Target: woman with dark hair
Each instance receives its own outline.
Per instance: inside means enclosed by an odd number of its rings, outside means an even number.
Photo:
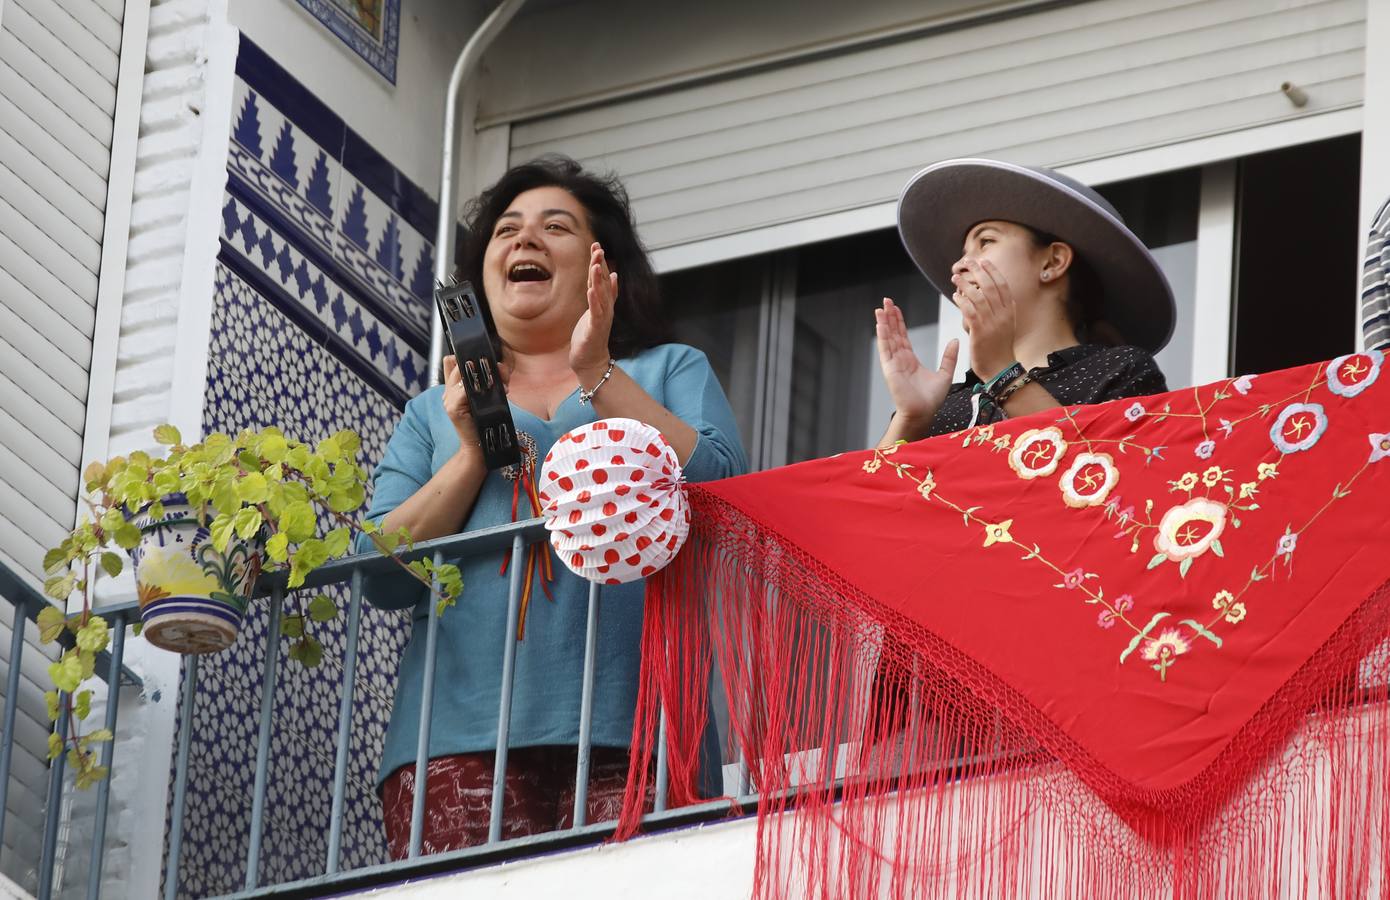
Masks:
[[[934,436],[1065,405],[1095,403],[1168,390],[1153,355],[1167,343],[1176,321],[1171,289],[1156,261],[1110,203],[1090,188],[1054,171],[980,159],[958,159],[938,163],[917,174],[904,191],[899,204],[899,229],[908,253],[931,283],[959,307],[970,342],[970,367],[963,381],[952,384],[959,351],[958,341],[948,343],[937,370],[922,365],[910,346],[902,313],[888,298],[876,313],[880,365],[896,411],[880,446]]]
[[[559,436],[581,425],[612,416],[635,419],[656,427],[672,445],[689,481],[740,475],[747,465],[728,402],[704,355],[689,346],[666,343],[657,282],[634,227],[625,191],[616,180],[597,177],[564,157],[547,157],[513,168],[471,204],[460,259],[463,276],[481,288],[501,357],[511,408],[531,473]],[[504,566],[539,563],[539,555],[504,562],[502,553],[461,559],[464,593],[440,619],[422,853],[433,853],[482,843],[487,839],[504,647],[508,589]],[[539,567],[554,572],[543,599],[527,604],[515,661],[502,838],[570,827],[573,810],[588,583],[560,567]],[[389,532],[405,527],[416,541],[511,522],[517,508],[516,472],[487,472],[457,364],[444,358],[445,382],[411,400],[375,473],[370,516]],[[605,587],[599,629],[586,821],[615,819],[624,789],[636,694],[643,583]],[[389,850],[398,859],[408,852],[424,662],[424,627],[414,629],[401,661],[399,687],[385,741],[380,777]],[[369,578],[365,593],[375,606],[413,609],[415,624],[428,617],[428,599],[419,587],[396,577]]]

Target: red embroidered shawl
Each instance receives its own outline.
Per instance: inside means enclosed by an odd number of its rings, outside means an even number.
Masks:
[[[1377,650],[1390,632],[1390,382],[1381,353],[1369,352],[1314,365],[1133,400],[1066,408],[881,451],[858,452],[690,488],[692,539],[674,563],[650,581],[631,789],[623,833],[633,832],[661,705],[667,710],[673,804],[691,802],[712,665],[730,708],[730,737],[761,796],[756,894],[768,896],[1269,896],[1314,890],[1358,896],[1386,877],[1390,773],[1385,709],[1390,663]]]

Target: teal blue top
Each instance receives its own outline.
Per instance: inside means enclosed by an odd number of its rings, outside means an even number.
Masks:
[[[429,757],[495,749],[507,612],[508,577],[499,573],[503,555],[499,552],[456,561],[465,587],[455,607],[446,610],[439,621],[435,690]],[[577,745],[589,584],[554,561],[553,602],[536,586],[532,592],[524,639],[517,647],[509,746]],[[698,433],[697,443],[683,470],[687,481],[705,481],[742,474],[748,467],[728,401],[704,354],[688,345],[666,344],[642,352],[617,364],[649,394]],[[638,677],[644,582],[602,588],[591,742],[596,746],[627,747],[631,737]],[[374,491],[368,517],[378,521],[412,495],[456,452],[460,441],[442,406],[440,385],[409,401],[374,475]],[[367,601],[386,609],[413,608],[412,633],[400,662],[398,687],[384,746],[379,782],[401,765],[415,762],[422,695],[427,607],[425,589],[403,575],[369,577],[364,587]],[[597,419],[592,406],[579,404],[577,391],[563,401],[548,421],[512,404],[515,427],[533,437],[541,460],[561,434]],[[494,472],[488,475],[463,529],[467,531],[512,522],[513,484]]]

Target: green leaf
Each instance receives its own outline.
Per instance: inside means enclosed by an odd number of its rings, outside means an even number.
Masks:
[[[61,547],[48,550],[43,559],[43,569],[46,574],[52,575],[61,572],[69,563],[68,551]]]
[[[226,553],[234,534],[234,517],[230,514],[225,513],[217,515],[210,526],[210,535],[214,548],[221,553]]]
[[[277,532],[266,541],[266,550],[270,559],[276,562],[283,563],[288,559],[288,537],[282,532]]]
[[[84,737],[89,742],[96,743],[107,742],[114,739],[114,735],[110,729],[103,728],[94,730]]]
[[[356,456],[361,446],[361,440],[357,433],[349,429],[345,429],[337,432],[333,437],[337,442],[344,456],[350,459]]]
[[[289,449],[288,443],[284,437],[277,432],[266,432],[261,435],[254,448],[257,454],[271,463],[283,462]]]
[[[453,564],[445,564],[437,568],[435,575],[439,582],[441,588],[451,601],[461,595],[463,584],[461,573],[457,566]]]
[[[59,661],[52,663],[48,668],[50,678],[55,686],[61,691],[68,693],[74,692],[83,680],[82,675],[83,666],[79,654],[72,649],[63,654]]]
[[[1151,570],[1159,565],[1167,559],[1166,553],[1159,552],[1153,556],[1147,565],[1146,569]]]
[[[288,586],[292,588],[302,586],[306,575],[327,560],[327,550],[322,540],[316,539],[310,539],[301,543],[291,559],[291,569],[288,582]]]
[[[87,653],[95,654],[105,650],[109,643],[110,636],[108,626],[105,619],[97,615],[90,615],[86,624],[76,632],[76,640],[77,646]]]
[[[242,507],[237,490],[237,482],[234,476],[219,478],[213,487],[210,497],[213,506],[219,514],[232,515]]]
[[[446,595],[439,598],[436,604],[436,616],[442,616],[446,609],[455,605],[455,597],[452,595]]]
[[[263,519],[259,509],[252,507],[244,507],[236,513],[233,519],[233,525],[237,536],[242,540],[248,540],[255,536],[262,526]]]
[[[394,553],[401,541],[399,534],[395,532],[380,532],[375,535],[375,541],[383,553],[388,554]]]
[[[1135,635],[1126,648],[1120,656],[1120,662],[1124,663],[1126,659],[1140,644],[1160,621],[1170,615],[1168,612],[1159,612],[1152,618],[1142,631]]]
[[[322,539],[312,538],[301,543],[295,553],[295,559],[308,571],[314,570],[328,560],[327,546]]]
[[[132,635],[139,637],[143,629],[143,622],[137,619],[131,626]]]
[[[302,471],[308,465],[310,457],[309,449],[301,445],[297,445],[289,449],[282,462],[289,468]]]
[[[340,527],[332,530],[325,536],[324,541],[330,558],[336,558],[342,556],[347,552],[351,538],[351,530],[347,527]]]
[[[102,463],[97,461],[92,461],[83,472],[83,479],[86,483],[89,491],[94,491],[94,488],[100,486],[107,476],[107,466]]]
[[[306,636],[291,646],[289,654],[291,658],[296,660],[307,668],[315,668],[322,662],[323,646],[314,638]]]
[[[278,525],[279,530],[287,536],[288,540],[294,543],[300,543],[313,537],[316,531],[316,519],[312,505],[306,499],[289,503],[281,513],[279,518]]]
[[[312,599],[309,605],[309,614],[312,620],[318,622],[327,622],[337,617],[339,611],[335,603],[327,595],[321,594]]]
[[[47,755],[50,760],[59,758],[63,751],[63,742],[57,733],[50,733],[48,737],[48,751]]]
[[[114,532],[127,520],[119,508],[109,508],[104,512],[100,518],[99,523],[102,529],[108,532]]]
[[[122,549],[131,550],[139,545],[141,537],[140,528],[131,522],[126,522],[117,529],[112,537],[116,544]]]
[[[109,773],[109,767],[96,765],[79,769],[75,783],[78,790],[85,790],[106,779]]]
[[[63,576],[55,576],[44,581],[44,592],[47,596],[60,601],[65,601],[75,588],[77,579],[75,574],[70,574]]]
[[[267,480],[264,475],[259,472],[251,472],[241,478],[237,483],[237,494],[241,501],[248,504],[260,504],[268,499],[268,491]]]
[[[160,444],[168,446],[177,445],[182,443],[181,435],[179,431],[175,426],[166,423],[156,427],[153,434],[155,441]]]
[[[57,721],[60,714],[60,708],[59,693],[55,690],[45,692],[45,700],[47,708],[47,714],[49,721]]]
[[[318,442],[315,451],[318,456],[326,462],[330,463],[334,463],[338,461],[342,458],[342,450],[335,437],[330,436]]]
[[[114,552],[107,551],[103,553],[100,558],[100,565],[102,570],[106,572],[108,576],[113,577],[119,576],[123,569],[123,561],[120,555]]]
[[[1219,648],[1222,646],[1222,639],[1213,633],[1193,619],[1185,619],[1179,624],[1184,624],[1190,626],[1198,635],[1207,639],[1213,643]]]
[[[64,629],[66,622],[65,616],[61,610],[52,606],[45,606],[38,614],[38,624],[40,631],[40,638],[43,643],[48,643],[57,639]]]
[[[1212,541],[1211,548],[1214,554],[1218,557],[1224,557],[1224,550],[1219,539]]]
[[[293,639],[297,639],[302,637],[304,633],[304,616],[295,614],[283,617],[281,621],[280,631],[282,636]]]
[[[91,707],[91,690],[78,691],[74,696],[74,714],[79,721],[83,721],[90,715]]]
[[[159,495],[164,496],[178,492],[180,485],[180,476],[177,470],[170,468],[164,468],[155,474],[153,480],[154,489]]]
[[[354,484],[345,488],[331,490],[328,495],[328,505],[333,511],[343,513],[351,512],[359,508],[365,500],[365,488],[360,484]]]
[[[1185,577],[1193,562],[1193,557],[1188,557],[1183,559],[1179,566],[1179,572],[1181,577],[1185,578]]]

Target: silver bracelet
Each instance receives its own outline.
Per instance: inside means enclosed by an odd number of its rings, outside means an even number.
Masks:
[[[609,379],[615,367],[615,360],[610,358],[607,369],[602,377],[592,389],[586,390],[581,386],[579,393],[578,400],[581,405],[588,405],[598,391]]]

